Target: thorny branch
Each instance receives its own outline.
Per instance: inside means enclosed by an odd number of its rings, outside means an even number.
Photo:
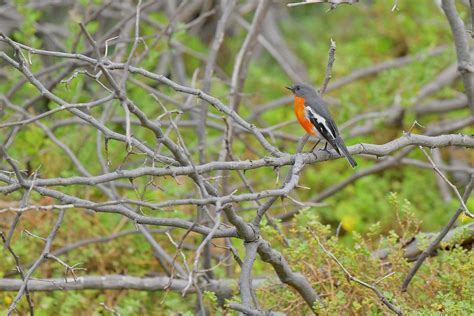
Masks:
[[[251,315],[280,315],[276,312],[260,310],[254,288],[263,282],[252,277],[254,263],[259,260],[270,264],[281,282],[293,288],[311,309],[322,300],[306,276],[294,270],[279,251],[259,234],[264,216],[269,221],[279,198],[297,207],[276,217],[288,220],[302,208],[324,200],[361,178],[397,166],[408,165],[423,168],[431,167],[426,163],[406,157],[417,146],[474,148],[473,135],[451,134],[473,123],[473,117],[447,122],[428,129],[425,134],[407,134],[380,144],[357,144],[348,147],[350,153],[378,162],[318,192],[312,201],[301,201],[297,193],[305,166],[322,164],[341,158],[334,150],[303,152],[308,137],[300,138],[280,131],[288,122],[266,127],[262,114],[289,102],[286,96],[264,105],[251,107],[252,114],[246,120],[238,109],[247,101],[244,87],[253,57],[259,50],[259,43],[272,55],[281,68],[293,78],[301,77],[286,60],[291,52],[282,40],[280,32],[270,32],[265,24],[268,10],[275,10],[276,4],[266,0],[252,3],[247,8],[238,1],[226,0],[216,9],[206,7],[204,1],[177,7],[172,0],[163,5],[170,14],[169,23],[164,25],[150,18],[149,12],[163,8],[158,1],[119,6],[111,0],[96,10],[79,25],[80,31],[71,51],[38,48],[16,41],[6,32],[0,34],[0,58],[8,69],[23,77],[4,95],[0,95],[0,130],[5,137],[0,146],[0,193],[7,195],[22,194],[20,203],[0,207],[0,216],[14,214],[7,233],[0,232],[4,246],[14,259],[16,270],[21,279],[2,279],[0,289],[18,292],[7,312],[12,314],[25,294],[31,316],[35,313],[30,291],[109,289],[169,290],[197,294],[199,310],[203,313],[202,290],[213,290],[221,298],[230,298],[235,278],[213,280],[207,272],[222,264],[229,264],[226,259],[212,252],[211,246],[225,248],[241,266],[239,281],[241,304],[230,302],[228,308]],[[77,264],[70,265],[58,256],[84,245],[102,243],[133,234],[141,234],[149,244],[165,276],[138,278],[130,276],[79,276]],[[418,116],[474,106],[472,54],[465,38],[465,28],[451,0],[442,0],[443,8],[452,29],[458,60],[418,92],[417,102],[456,79],[460,70],[466,93],[452,100],[436,100],[411,110]],[[65,221],[65,213],[80,210],[121,215],[123,225],[130,223],[133,229],[105,237],[88,238],[52,251],[52,241]],[[29,127],[39,128],[52,145],[60,149],[73,170],[62,176],[30,169],[28,157],[15,156],[16,160],[7,153],[19,142],[18,134]],[[53,212],[59,209],[57,222],[50,231],[41,255],[25,266],[12,245],[14,232],[26,212]],[[421,255],[403,285],[404,290],[421,264],[438,246],[461,213],[470,214],[464,202],[472,189],[472,168],[436,165],[422,148],[436,172],[447,182],[461,201],[461,206],[440,234]],[[403,66],[416,60],[433,57],[445,51],[447,47],[439,47],[425,53],[402,57],[352,72],[347,76],[331,82],[336,45],[331,41],[325,78],[320,90],[322,94],[384,70]],[[100,173],[94,174],[80,157],[81,148],[60,136],[59,129],[73,130],[77,125],[84,133],[84,147],[89,143],[89,133],[94,135]],[[183,29],[206,33],[204,26],[215,15],[217,22],[214,32],[202,35],[213,39],[206,57],[173,38],[173,33]],[[223,43],[240,26],[247,32],[236,58],[229,78],[218,64]],[[369,123],[368,131],[374,128],[373,120],[403,119],[405,110],[394,106],[381,113],[364,113],[341,125],[348,129],[362,121]],[[45,259],[52,259],[74,276],[63,280],[31,278]],[[114,13],[118,7],[124,15],[108,32],[91,34],[86,24],[101,16]],[[400,310],[374,286],[352,276],[315,236],[323,251],[339,265],[349,279],[372,290],[389,309],[398,314]],[[462,197],[442,171],[464,171],[471,176],[471,180]],[[192,84],[188,84],[182,54],[188,55],[203,63],[203,73],[194,70]],[[152,112],[128,88],[129,83],[153,96],[160,107]],[[142,62],[162,40],[169,48],[159,58],[156,68],[151,70]],[[57,85],[70,86],[79,81],[87,92],[87,99],[58,93]],[[173,197],[160,183],[173,180],[178,188],[183,182],[190,191]],[[358,0],[309,0],[287,5],[292,6],[312,3],[355,4]],[[164,233],[177,252],[174,257],[168,254],[155,232]],[[281,168],[287,170],[283,181],[259,177],[272,167],[279,176]],[[146,35],[140,36],[143,24],[159,30],[148,46]],[[37,93],[25,100],[16,97],[26,84]],[[185,239],[195,233],[202,235],[202,241],[195,245],[184,244]],[[197,145],[183,134],[188,127],[197,129]],[[243,262],[232,244],[236,240],[246,246]],[[39,113],[30,109],[42,100],[51,107]],[[37,56],[55,62],[35,72],[41,60]],[[47,206],[36,202],[38,195],[53,199]],[[160,191],[156,200],[145,199],[146,193],[153,190]],[[184,235],[178,244],[171,233],[184,231]],[[214,86],[230,86],[227,93],[217,92]],[[192,266],[188,267],[186,254],[194,252]],[[82,40],[90,46],[80,53],[78,46]],[[244,207],[254,211],[253,217],[242,215]],[[226,247],[210,241],[225,237]],[[216,138],[211,137],[210,129],[226,135]],[[203,271],[198,268],[202,260],[209,260]],[[249,24],[245,12],[255,11]],[[249,154],[235,151],[239,146],[248,149]],[[238,177],[244,184],[239,186],[230,180]],[[220,144],[219,158],[212,149]],[[296,151],[287,144],[298,141]],[[162,227],[158,231],[145,225]],[[118,151],[115,144],[126,145]],[[123,159],[118,166],[113,159]],[[229,105],[222,101],[227,95]],[[246,174],[255,172],[255,178]],[[394,1],[393,11],[399,3]]]

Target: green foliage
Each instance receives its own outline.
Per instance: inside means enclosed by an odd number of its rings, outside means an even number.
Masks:
[[[400,289],[401,282],[411,266],[402,257],[402,252],[397,241],[402,237],[394,233],[388,240],[369,242],[367,236],[352,232],[353,244],[349,246],[334,236],[331,227],[320,224],[315,216],[299,215],[307,224],[294,226],[290,234],[291,247],[284,249],[284,253],[291,266],[308,277],[316,291],[324,297],[325,305],[316,304],[315,308],[323,315],[342,315],[348,312],[365,315],[388,315],[388,309],[381,302],[373,291],[353,282],[349,282],[339,266],[320,247],[315,236],[321,241],[326,249],[334,255],[353,276],[365,282],[376,286],[390,301],[398,306],[408,315],[465,315],[474,310],[471,293],[474,289],[474,283],[468,281],[474,264],[474,254],[457,246],[450,251],[439,252],[438,256],[428,259],[415,277],[407,293],[401,294]],[[260,303],[269,308],[278,306],[278,310],[294,315],[309,314],[308,308],[294,291],[286,287],[276,287],[270,283],[257,291]],[[400,228],[413,227],[417,224],[410,221],[411,212],[408,201],[400,201],[394,194],[390,199],[400,207]],[[389,247],[393,249],[391,255],[384,261],[374,258],[374,250]]]

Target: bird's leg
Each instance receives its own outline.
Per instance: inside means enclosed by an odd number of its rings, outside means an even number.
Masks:
[[[320,150],[330,153],[329,152],[328,148],[327,150],[328,143],[326,140],[324,148]]]
[[[314,146],[312,148],[310,152],[313,152],[317,145],[320,143],[321,139],[318,139],[318,140]]]

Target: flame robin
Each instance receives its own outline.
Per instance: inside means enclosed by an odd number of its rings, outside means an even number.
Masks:
[[[294,96],[294,108],[297,119],[303,128],[311,135],[316,136],[318,132],[328,143],[334,148],[339,155],[343,154],[347,159],[353,168],[358,164],[356,162],[352,157],[348,151],[335,123],[326,107],[325,103],[319,93],[311,86],[307,84],[301,83],[299,84],[295,84],[286,88],[293,92]]]

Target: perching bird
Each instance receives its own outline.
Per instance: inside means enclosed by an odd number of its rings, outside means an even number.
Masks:
[[[348,151],[335,123],[326,107],[325,103],[320,95],[311,85],[300,83],[287,87],[285,87],[294,93],[294,109],[298,120],[301,125],[310,135],[317,136],[317,132],[334,148],[339,155],[343,154],[347,159],[353,168],[358,164],[356,162],[352,157]]]

